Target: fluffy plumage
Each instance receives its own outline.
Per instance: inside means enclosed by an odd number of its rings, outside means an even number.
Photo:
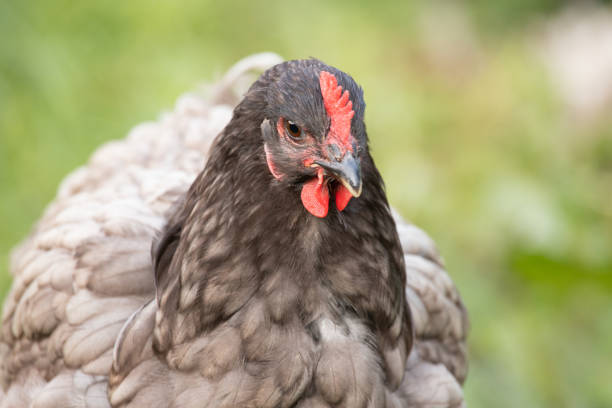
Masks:
[[[266,72],[231,115],[236,98],[231,88],[250,69],[273,65],[275,56],[259,55],[238,63],[206,99],[187,95],[159,122],[139,126],[124,140],[110,143],[97,151],[88,164],[68,177],[32,234],[13,254],[14,285],[5,303],[0,348],[1,407],[235,407],[347,407],[462,406],[461,383],[466,375],[465,344],[467,321],[464,307],[429,237],[389,211],[380,177],[363,143],[360,152],[364,192],[341,212],[331,206],[327,218],[316,218],[303,209],[299,189],[307,176],[291,171],[290,163],[277,163],[286,178],[278,180],[270,172],[262,139],[262,122],[288,116],[304,125],[315,135],[327,130],[311,118],[325,114],[325,107],[311,98],[290,99],[300,95],[299,81],[285,81],[290,70],[321,69],[320,62],[282,64]],[[355,99],[353,127],[357,140],[364,142],[363,107]],[[324,65],[353,96],[361,93],[351,78]],[[286,100],[274,110],[266,97]],[[285,83],[298,87],[298,92],[286,92]]]

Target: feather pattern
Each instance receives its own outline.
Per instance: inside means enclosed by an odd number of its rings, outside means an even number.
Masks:
[[[355,243],[355,251],[365,252],[387,279],[370,281],[364,265],[310,244],[317,239],[332,240],[333,233],[321,237],[317,219],[290,215],[273,220],[261,217],[267,210],[256,195],[221,197],[225,185],[238,180],[223,177],[211,154],[206,167],[220,172],[203,185],[205,159],[210,150],[238,154],[233,146],[214,139],[230,120],[238,99],[235,84],[244,80],[253,69],[264,69],[279,62],[276,56],[263,53],[240,62],[204,96],[185,95],[173,110],[157,122],[138,125],[124,140],[110,142],[96,151],[88,163],[68,176],[32,233],[12,254],[13,286],[5,302],[0,337],[0,407],[237,407],[328,407],[464,406],[461,385],[467,373],[465,341],[468,327],[466,311],[430,237],[383,206],[357,230],[345,230],[344,240]],[[320,259],[326,259],[328,285],[312,285],[315,276],[282,278],[297,267],[316,270]],[[241,164],[243,173],[260,177],[266,165],[263,154]],[[303,258],[282,257],[273,247],[293,238]],[[253,234],[259,224],[268,226],[271,236],[264,242]],[[194,198],[203,195],[220,198],[209,208]],[[218,266],[216,274],[203,277],[193,271]],[[279,232],[295,227],[302,233],[299,240]],[[235,211],[216,211],[228,205],[245,212],[240,224]],[[386,244],[400,248],[393,259],[386,259]],[[228,225],[238,225],[229,235],[218,235]],[[389,265],[401,265],[402,273],[393,272]],[[335,304],[339,295],[351,302]],[[367,235],[375,235],[377,240],[363,241]]]

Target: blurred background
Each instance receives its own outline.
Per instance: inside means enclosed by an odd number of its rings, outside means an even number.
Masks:
[[[548,0],[478,0],[467,3],[364,1],[261,2],[167,1],[84,2],[4,0],[0,2],[0,300],[10,285],[8,262],[10,248],[24,238],[66,174],[85,161],[96,147],[108,140],[124,137],[131,127],[171,109],[178,96],[216,79],[238,59],[255,52],[274,51],[287,58],[317,57],[352,74],[364,88],[367,104],[366,119],[375,159],[386,180],[390,201],[405,217],[425,229],[434,237],[471,314],[470,372],[464,389],[470,407],[612,407],[612,58],[612,10],[606,2],[568,2]]]

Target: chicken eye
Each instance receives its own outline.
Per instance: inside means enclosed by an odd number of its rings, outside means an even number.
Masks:
[[[303,136],[302,131],[300,127],[294,123],[290,121],[286,121],[286,130],[290,137],[296,141],[301,141],[303,140]]]

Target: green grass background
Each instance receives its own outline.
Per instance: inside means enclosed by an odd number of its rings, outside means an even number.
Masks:
[[[406,217],[428,231],[437,242],[453,278],[460,289],[471,316],[470,353],[471,368],[465,388],[470,407],[612,407],[612,134],[612,121],[604,117],[586,126],[573,126],[546,70],[529,45],[532,26],[558,12],[565,3],[548,0],[471,1],[461,8],[474,31],[477,52],[452,51],[448,61],[431,53],[430,36],[423,27],[425,17],[441,42],[453,47],[457,39],[445,31],[444,20],[436,27],[436,10],[429,2],[351,1],[295,3],[282,1],[255,2],[171,1],[0,1],[0,299],[10,287],[8,260],[9,249],[25,237],[66,174],[86,160],[93,150],[105,141],[123,137],[132,126],[170,109],[179,95],[217,77],[238,59],[255,52],[274,51],[289,59],[315,56],[352,74],[364,87],[367,105],[366,119],[374,155],[387,183],[391,203]]]

